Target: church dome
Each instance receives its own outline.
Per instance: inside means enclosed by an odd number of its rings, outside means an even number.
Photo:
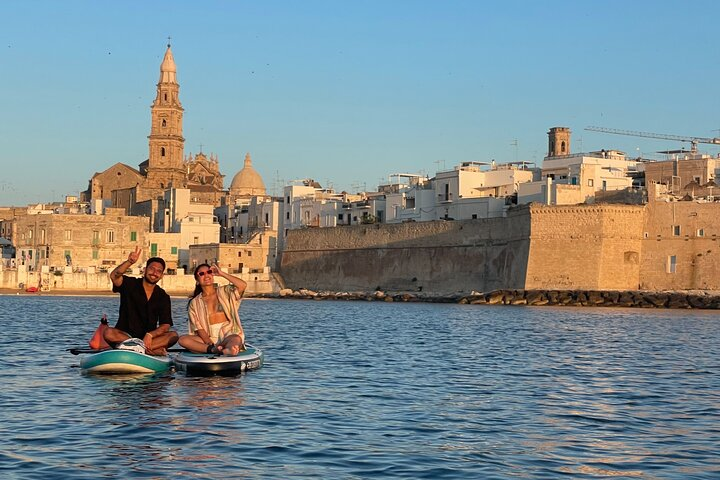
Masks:
[[[260,175],[252,166],[251,158],[249,153],[247,153],[244,162],[244,168],[235,175],[230,186],[230,193],[234,195],[248,195],[252,196],[257,195],[266,195],[266,190],[265,185]]]

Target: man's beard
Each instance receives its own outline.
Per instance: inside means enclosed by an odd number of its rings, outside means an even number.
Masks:
[[[160,278],[159,278],[156,280],[154,280],[150,279],[148,275],[145,275],[144,278],[145,281],[150,284],[153,285],[157,284],[159,282]]]

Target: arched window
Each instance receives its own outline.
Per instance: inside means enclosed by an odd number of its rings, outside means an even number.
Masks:
[[[167,93],[165,93],[164,96],[164,100],[167,101]]]
[[[162,121],[162,127],[166,127],[167,123],[166,125],[166,121],[164,118]]]
[[[161,156],[164,157],[166,153],[165,152],[165,147],[161,147]]]
[[[566,143],[563,141],[561,144],[561,152],[564,153],[566,152]]]

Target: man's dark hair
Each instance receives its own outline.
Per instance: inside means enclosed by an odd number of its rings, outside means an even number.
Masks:
[[[146,268],[152,263],[160,263],[162,266],[164,271],[166,267],[165,261],[160,257],[152,257],[147,260],[146,264]]]

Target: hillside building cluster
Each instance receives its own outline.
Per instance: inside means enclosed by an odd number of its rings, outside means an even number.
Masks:
[[[374,192],[347,193],[325,188],[311,179],[292,182],[283,187],[282,196],[270,196],[248,152],[241,167],[226,189],[219,158],[211,153],[184,154],[183,113],[175,61],[169,44],[161,64],[152,110],[147,159],[135,167],[119,162],[92,176],[85,191],[62,202],[0,209],[0,241],[3,257],[0,268],[46,272],[106,271],[123,261],[136,246],[143,248],[145,257],[158,256],[165,258],[170,273],[185,274],[201,262],[216,261],[223,269],[240,274],[276,271],[291,232],[315,228],[508,218],[510,212],[524,205],[560,206],[618,204],[652,207],[655,203],[694,202],[715,210],[720,159],[692,150],[667,152],[665,160],[651,161],[611,149],[578,154],[571,150],[571,129],[553,126],[548,132],[548,151],[540,167],[529,161],[499,162],[465,161],[436,173],[434,177],[407,173],[394,173]],[[717,215],[696,216],[691,232],[676,219],[648,224],[645,238],[712,237],[718,235]],[[667,274],[678,271],[678,258],[668,252],[665,259]]]

